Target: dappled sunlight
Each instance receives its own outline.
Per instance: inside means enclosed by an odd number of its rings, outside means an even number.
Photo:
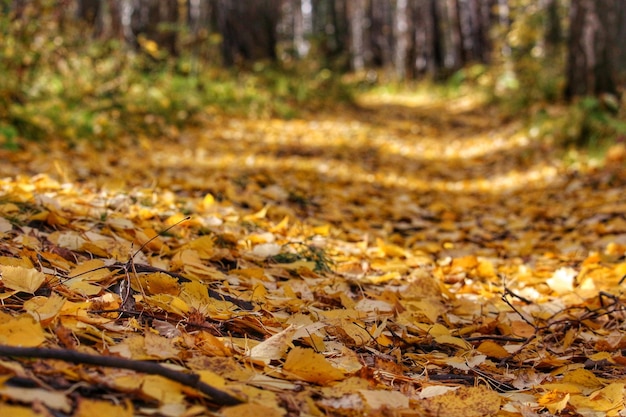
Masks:
[[[365,168],[363,161],[346,159],[340,160],[334,159],[322,154],[322,156],[274,155],[270,152],[261,152],[241,155],[230,150],[226,153],[207,152],[204,148],[194,150],[188,150],[179,155],[174,153],[154,153],[152,157],[156,168],[189,169],[195,172],[206,170],[210,172],[234,172],[243,169],[253,172],[257,170],[272,172],[281,172],[294,176],[303,176],[302,180],[311,182],[310,186],[317,186],[322,176],[325,187],[332,187],[334,183],[341,185],[362,183],[395,188],[403,188],[414,191],[440,191],[496,193],[527,188],[545,187],[558,175],[558,169],[553,166],[540,163],[520,171],[514,168],[501,174],[462,179],[457,181],[438,180],[436,172],[424,172],[430,168],[422,164],[420,169],[385,164],[384,159],[385,152],[381,152],[381,159],[378,170],[370,170]],[[424,158],[421,153],[419,158],[414,159],[415,164],[422,159],[433,161],[436,157]],[[397,153],[408,159],[410,165],[412,153]]]
[[[526,391],[530,399],[542,397],[552,374],[570,359],[556,358],[536,371],[532,384],[525,379],[537,362],[537,352],[548,356],[547,339],[550,345],[591,362],[590,352],[612,350],[625,331],[610,309],[618,305],[626,250],[624,171],[616,167],[586,172],[567,169],[550,146],[528,140],[521,126],[466,102],[444,111],[442,106],[391,104],[366,108],[346,108],[297,120],[255,120],[209,114],[200,128],[190,128],[173,138],[123,137],[103,148],[82,141],[71,146],[64,142],[28,143],[22,152],[1,154],[11,164],[0,164],[0,291],[6,308],[25,310],[29,316],[10,318],[12,341],[40,346],[56,339],[47,326],[56,320],[76,335],[88,335],[90,345],[105,358],[123,354],[137,362],[175,361],[196,372],[211,368],[211,382],[247,399],[261,392],[250,380],[272,385],[281,395],[297,390],[306,395],[344,383],[349,391],[375,381],[387,399],[401,385],[407,390],[446,388],[453,368],[465,372],[469,360],[493,381],[506,381]],[[388,372],[371,375],[368,362],[378,361],[391,347],[395,353]],[[500,395],[476,386],[475,395],[490,394],[499,405]],[[183,399],[181,388],[170,384],[163,387]],[[114,381],[124,381],[125,375],[107,374]],[[131,283],[125,296],[118,282]],[[570,335],[572,321],[581,337]],[[495,364],[507,361],[507,374]],[[279,402],[263,397],[279,410]]]

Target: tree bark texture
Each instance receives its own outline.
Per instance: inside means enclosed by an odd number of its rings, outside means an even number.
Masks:
[[[577,96],[592,95],[599,95],[604,93],[617,94],[617,73],[616,69],[618,48],[617,37],[619,32],[618,19],[622,0],[572,0],[570,15],[570,33],[568,51],[566,97],[570,99]]]

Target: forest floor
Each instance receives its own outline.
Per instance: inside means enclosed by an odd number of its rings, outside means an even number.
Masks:
[[[626,171],[617,162],[594,170],[564,166],[560,150],[529,137],[520,121],[508,119],[470,99],[432,100],[375,95],[361,97],[359,108],[343,107],[293,120],[254,120],[208,113],[201,127],[181,132],[174,139],[124,138],[105,147],[58,142],[26,143],[21,151],[1,151],[0,178],[0,415],[329,416],[453,416],[623,415],[626,380],[626,307],[621,280],[626,274]]]

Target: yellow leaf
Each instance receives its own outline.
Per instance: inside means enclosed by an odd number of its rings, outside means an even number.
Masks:
[[[431,326],[428,326],[428,334],[435,337],[442,336],[446,336],[450,335],[450,330],[446,327],[441,324],[437,323]]]
[[[41,414],[33,410],[29,407],[24,407],[6,404],[7,403],[0,403],[0,415],[4,416],[19,417],[37,417],[41,415]]]
[[[230,272],[236,275],[241,276],[245,278],[253,278],[261,280],[267,280],[264,269],[259,267],[249,268],[236,269]]]
[[[78,407],[73,414],[73,417],[83,417],[106,416],[131,417],[135,414],[131,403],[129,401],[125,407],[120,404],[115,404],[108,401],[94,400],[82,397],[79,397]]]
[[[179,295],[180,289],[180,285],[177,279],[165,273],[159,272],[148,274],[140,276],[140,281],[142,285],[142,289],[149,294],[164,294]],[[137,280],[131,279],[131,285],[135,291],[141,291],[137,286]]]
[[[150,305],[163,309],[165,311],[176,314],[182,316],[186,315],[190,310],[190,306],[182,299],[176,296],[168,294],[157,294],[150,296],[146,297],[146,302]]]
[[[291,325],[283,330],[255,346],[250,351],[249,357],[254,361],[258,361],[262,363],[269,364],[271,360],[276,360],[281,359],[290,346],[294,335],[297,329]]]
[[[177,224],[183,221],[186,217],[184,214],[180,213],[176,213],[165,220],[165,225],[169,227]]]
[[[318,235],[324,236],[328,236],[330,232],[331,225],[329,224],[325,224],[323,225],[317,226],[313,228],[314,233]]]
[[[285,411],[279,408],[268,407],[264,405],[256,403],[247,403],[234,406],[222,408],[219,413],[225,417],[257,417],[261,416],[266,417],[282,417],[285,415]]]
[[[103,280],[109,277],[113,274],[110,270],[106,268],[103,260],[97,259],[93,259],[76,266],[69,274],[69,278],[80,278],[87,281],[98,282]]]
[[[410,313],[422,315],[431,323],[436,323],[439,317],[446,312],[446,308],[439,300],[432,298],[425,298],[418,301],[403,301],[402,304],[407,310]],[[435,324],[434,327],[442,325],[439,324]],[[435,334],[430,331],[429,334]]]
[[[498,394],[482,386],[476,387],[462,387],[456,390],[447,392],[444,394],[428,398],[423,401],[424,406],[435,415],[446,416],[483,417],[496,415],[500,408],[501,399]]]
[[[136,233],[136,242],[139,247],[143,246],[145,244],[147,248],[155,252],[162,252],[170,250],[163,242],[155,230],[150,228],[147,228],[143,230],[138,230]]]
[[[251,221],[256,220],[263,219],[266,217],[269,207],[270,206],[266,206],[262,208],[262,209],[255,213],[248,215],[244,217],[244,220]]]
[[[510,353],[500,345],[493,341],[488,340],[481,343],[477,348],[478,351],[490,357],[498,359],[502,359],[510,356]]]
[[[330,364],[323,355],[315,352],[311,349],[307,349],[299,347],[294,347],[288,354],[282,369],[300,378],[305,381],[322,385],[333,381],[337,381],[345,378],[344,374],[339,370]]]
[[[184,402],[184,396],[182,393],[182,385],[178,383],[157,375],[148,375],[144,377],[141,387],[141,391],[148,396],[164,404],[171,404],[176,403],[178,404]]]
[[[27,268],[19,266],[14,266],[0,265],[0,269],[2,282],[6,288],[20,292],[24,292],[33,294],[41,285],[45,280],[45,275],[33,268]]]
[[[209,193],[207,193],[204,197],[202,203],[205,210],[209,208],[215,204],[215,199],[213,195]]]
[[[434,338],[435,342],[442,344],[450,345],[455,346],[459,348],[467,350],[471,349],[471,345],[463,339],[457,337],[442,335],[444,336],[438,336]]]
[[[385,256],[402,258],[403,257],[408,257],[408,253],[405,249],[393,244],[384,242],[382,239],[378,238],[377,241],[377,245],[379,249]]]
[[[200,258],[209,258],[213,255],[214,251],[215,240],[214,237],[207,235],[196,238],[197,239],[192,240],[187,246],[190,249],[195,250],[198,254]]]
[[[617,416],[619,412],[624,409],[624,393],[625,383],[612,383],[604,388],[594,392],[587,397],[581,396],[571,396],[570,403],[577,408],[587,408],[601,412],[605,412],[610,416]]]
[[[488,260],[480,259],[476,272],[478,276],[484,279],[489,279],[497,276],[497,272],[492,262]]]
[[[231,352],[229,348],[221,341],[216,337],[209,333],[205,331],[199,331],[195,336],[194,342],[196,347],[201,351],[206,354],[212,356],[229,356]]]
[[[563,377],[562,382],[565,383],[571,383],[579,385],[586,388],[594,389],[598,389],[604,386],[604,383],[592,372],[586,369],[576,369],[566,373]]]
[[[610,361],[613,359],[610,352],[598,352],[588,356],[588,359],[597,362],[604,360]]]
[[[33,268],[34,266],[30,260],[29,258],[25,257],[19,258],[15,258],[3,256],[0,256],[0,266],[15,266],[15,267],[19,266],[27,268]]]
[[[395,271],[391,271],[382,275],[369,275],[364,278],[364,280],[368,281],[370,283],[375,284],[379,284],[387,282],[392,280],[401,278],[401,274],[399,272]]]
[[[220,389],[226,387],[226,379],[223,377],[209,370],[200,370],[194,372],[199,376],[201,381],[215,388]]]
[[[186,282],[182,284],[181,289],[179,296],[184,301],[191,307],[197,310],[201,310],[208,304],[212,302],[208,294],[208,290],[207,286],[197,281],[192,281],[190,282]]]
[[[65,298],[53,292],[49,297],[34,297],[24,302],[24,308],[28,314],[29,314],[36,320],[45,325],[49,324],[60,312],[66,300]]]
[[[45,334],[40,324],[36,322],[32,317],[26,314],[15,317],[13,317],[5,313],[0,312],[0,344],[25,347],[36,347],[42,344],[45,340]]]
[[[109,346],[109,351],[127,359],[140,360],[149,360],[154,358],[146,352],[144,336],[137,334],[128,337],[122,341],[110,347]]]
[[[566,407],[568,403],[570,398],[570,394],[557,391],[550,391],[539,398],[538,403],[548,409],[550,413],[555,414],[559,413]]]

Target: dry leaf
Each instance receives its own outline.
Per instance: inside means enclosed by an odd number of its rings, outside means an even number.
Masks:
[[[45,340],[45,334],[40,324],[33,319],[30,315],[24,314],[16,317],[0,312],[0,344],[23,347],[36,347],[42,344]]]
[[[366,404],[372,409],[376,410],[384,408],[387,409],[393,409],[397,408],[404,409],[409,409],[409,399],[402,393],[395,391],[387,391],[359,390],[359,392],[364,399]]]
[[[424,400],[425,407],[432,413],[436,415],[476,417],[484,417],[496,415],[500,407],[501,400],[498,394],[483,387],[461,387],[457,389],[438,396],[430,397]]]
[[[45,280],[45,275],[33,268],[27,268],[19,266],[14,266],[0,265],[1,281],[5,287],[20,292],[24,292],[32,294],[39,289]]]
[[[251,360],[267,364],[269,364],[271,360],[275,360],[282,359],[288,348],[292,346],[291,342],[297,330],[298,329],[291,325],[250,349],[249,356]]]
[[[321,354],[317,353],[312,350],[299,347],[296,347],[289,351],[285,362],[283,366],[284,371],[305,381],[321,385],[324,385],[330,382],[340,380],[345,378],[344,373],[332,366]]]
[[[26,403],[41,402],[51,409],[63,412],[68,413],[72,410],[72,405],[65,393],[39,388],[26,388],[5,386],[0,388],[0,394],[2,397],[9,398],[17,402]]]

